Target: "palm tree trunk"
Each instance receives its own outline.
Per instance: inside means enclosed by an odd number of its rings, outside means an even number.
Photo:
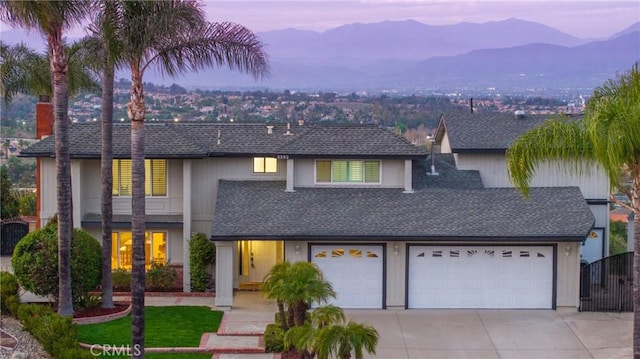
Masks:
[[[137,67],[132,66],[132,77],[131,100],[128,107],[128,114],[131,121],[131,146],[132,168],[132,215],[133,255],[132,280],[132,348],[134,352],[132,358],[144,358],[144,305],[145,283],[145,175],[144,152],[144,128],[145,108],[142,79],[142,75]]]
[[[57,184],[58,230],[58,263],[59,269],[58,313],[62,316],[73,316],[73,302],[71,282],[71,245],[73,226],[69,143],[68,101],[67,64],[63,47],[61,31],[51,31],[47,37],[50,55],[50,62],[54,93],[53,99],[54,111],[55,150],[56,154]]]
[[[284,307],[284,303],[280,301],[277,301],[278,310],[281,323],[281,326],[284,332],[285,331],[288,329],[287,321],[287,318]]]
[[[306,317],[307,305],[303,302],[299,302],[295,304],[294,313],[294,317],[295,325],[298,326],[304,326]]]
[[[102,296],[101,304],[102,308],[113,308],[112,264],[111,260],[112,240],[112,191],[113,185],[112,162],[113,154],[112,143],[113,119],[114,67],[107,58],[104,65],[102,95],[102,132],[101,155],[102,207],[102,276],[101,280]]]
[[[291,328],[295,326],[295,312],[294,305],[289,305],[287,309],[287,324],[289,328]]]

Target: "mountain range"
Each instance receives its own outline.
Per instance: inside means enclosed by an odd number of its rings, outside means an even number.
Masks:
[[[164,78],[152,71],[145,74],[145,81],[163,84],[179,83],[183,86],[203,88],[268,88],[272,89],[353,91],[364,90],[402,89],[416,91],[495,88],[500,91],[535,88],[569,88],[590,89],[626,70],[640,60],[640,21],[607,38],[595,39],[581,39],[542,24],[512,18],[507,20],[482,23],[464,23],[440,26],[428,25],[413,20],[344,25],[321,33],[294,29],[289,29],[257,33],[263,42],[271,62],[271,75],[265,79],[256,83],[251,77],[221,69],[214,69],[188,74],[176,79]],[[4,31],[0,36],[7,42],[18,35],[6,35]]]

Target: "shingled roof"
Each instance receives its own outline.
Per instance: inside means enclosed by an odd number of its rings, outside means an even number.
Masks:
[[[503,152],[510,147],[514,140],[526,132],[540,125],[554,115],[535,115],[527,114],[522,117],[518,117],[513,113],[468,113],[466,114],[444,114],[439,124],[436,133],[436,140],[440,141],[445,131],[446,131],[453,152],[473,152],[477,151],[490,152]]]
[[[211,240],[271,239],[294,239],[401,240],[417,240],[564,241],[579,241],[584,239],[594,223],[594,218],[579,189],[573,187],[531,188],[531,199],[524,199],[522,194],[511,188],[465,189],[430,188],[410,194],[402,193],[402,189],[310,188],[297,188],[294,193],[285,192],[285,183],[281,181],[230,181],[220,180]]]
[[[314,156],[346,156],[410,158],[426,158],[426,152],[402,138],[394,134],[391,130],[370,125],[346,126],[293,125],[289,127],[285,124],[254,124],[237,123],[229,124],[207,123],[146,123],[145,128],[145,157],[150,158],[201,158],[212,156],[245,155],[287,155],[295,157]],[[101,127],[99,123],[74,123],[70,129],[70,153],[72,158],[100,158]],[[113,151],[115,158],[130,158],[130,124],[114,124]],[[22,152],[23,157],[53,157],[55,153],[54,137],[50,136],[38,142]],[[272,133],[268,133],[267,126],[273,126]]]

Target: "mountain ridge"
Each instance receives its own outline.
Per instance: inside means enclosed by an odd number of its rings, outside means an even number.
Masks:
[[[180,83],[191,88],[265,88],[298,90],[349,91],[383,89],[415,89],[419,91],[427,89],[484,89],[488,87],[502,89],[526,89],[530,87],[563,87],[592,88],[628,69],[640,59],[640,21],[610,36],[593,41],[578,38],[545,25],[513,18],[503,20],[481,23],[468,22],[449,25],[429,25],[413,20],[347,24],[322,32],[290,28],[258,33],[264,43],[272,65],[271,76],[262,82],[254,82],[253,77],[224,69],[210,69],[173,78],[165,78],[153,71],[146,71],[145,81],[160,84]],[[118,72],[117,77],[128,77],[127,72]],[[6,32],[1,32],[1,39],[7,43]],[[34,40],[33,32],[26,39]]]

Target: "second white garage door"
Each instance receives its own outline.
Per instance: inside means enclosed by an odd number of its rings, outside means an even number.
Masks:
[[[326,280],[332,283],[333,287],[337,294],[337,298],[329,303],[345,308],[383,308],[383,247],[379,245],[312,245],[311,250],[311,259],[322,271]]]
[[[409,246],[408,308],[553,308],[553,247],[549,246]]]

